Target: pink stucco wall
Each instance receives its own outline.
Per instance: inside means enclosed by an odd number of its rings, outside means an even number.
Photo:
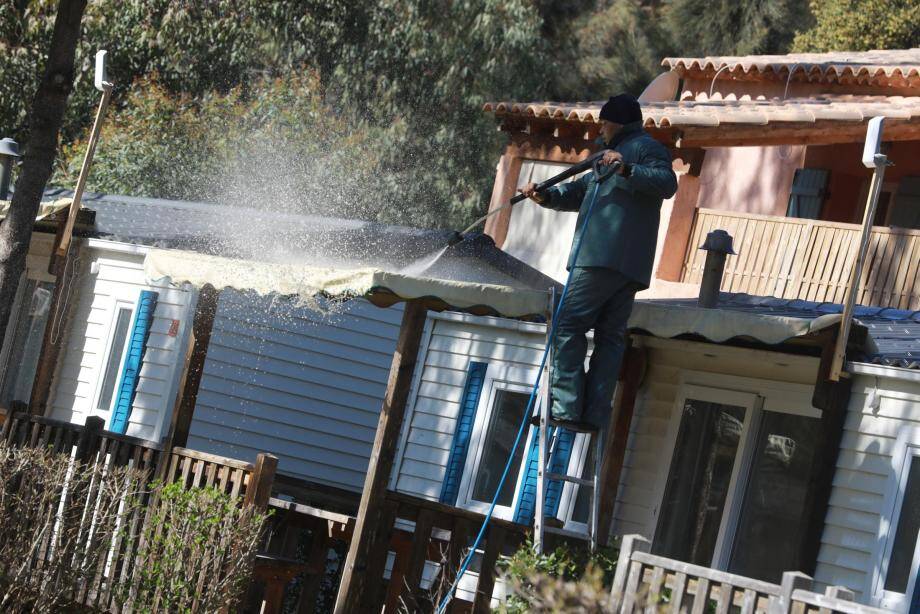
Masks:
[[[700,176],[700,189],[698,206],[708,208],[769,215],[785,215],[789,195],[795,170],[803,165],[805,146],[772,146],[760,147],[712,148],[707,150]]]

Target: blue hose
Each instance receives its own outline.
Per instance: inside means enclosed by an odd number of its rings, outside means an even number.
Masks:
[[[594,209],[599,185],[617,170],[618,164],[611,165],[606,173],[600,172],[599,160],[594,163],[595,183],[580,235],[578,237],[573,249],[572,262],[567,279],[552,319],[550,331],[540,364],[536,379],[533,385],[524,416],[491,503],[481,527],[450,588],[437,609],[437,614],[442,614],[457,590],[461,578],[468,568],[492,518],[499,497],[509,473],[517,449],[529,423],[539,388],[540,382],[548,357],[549,351],[556,334],[558,321],[564,305],[581,248],[583,238]]]

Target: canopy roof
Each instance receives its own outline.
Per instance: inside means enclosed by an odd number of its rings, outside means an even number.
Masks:
[[[864,136],[868,120],[878,115],[887,117],[885,129],[886,140],[913,139],[920,137],[920,97],[842,95],[817,97],[762,100],[742,100],[678,101],[642,103],[645,129],[661,140],[672,142],[684,147],[700,145],[767,144],[778,142],[843,142],[860,141]],[[485,103],[484,109],[507,122],[535,120],[584,124],[597,123],[603,101],[566,103],[506,101]]]
[[[68,208],[73,200],[69,198],[61,198],[51,201],[43,201],[36,216],[36,221],[40,221],[53,215],[58,212]],[[5,219],[11,205],[11,201],[0,201],[0,219]]]
[[[549,305],[548,292],[525,286],[508,276],[503,283],[497,275],[490,276],[497,282],[491,283],[466,279],[442,279],[424,276],[428,273],[412,274],[386,271],[370,267],[352,268],[315,267],[297,263],[262,262],[228,258],[175,250],[151,250],[145,260],[145,275],[150,280],[169,278],[175,284],[188,283],[198,287],[208,284],[220,289],[229,287],[265,295],[274,294],[299,297],[301,301],[310,302],[317,296],[335,299],[363,297],[380,307],[386,307],[400,301],[421,300],[428,309],[439,311],[448,309],[482,315],[492,315],[521,319],[536,319],[544,317]],[[488,279],[488,275],[475,275]]]

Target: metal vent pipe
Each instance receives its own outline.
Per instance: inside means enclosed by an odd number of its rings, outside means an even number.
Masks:
[[[727,255],[735,253],[732,248],[732,237],[724,230],[719,229],[709,232],[704,243],[699,249],[707,251],[698,299],[698,306],[706,308],[715,308],[718,304],[720,291]]]

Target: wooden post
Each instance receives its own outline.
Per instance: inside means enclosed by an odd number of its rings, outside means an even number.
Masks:
[[[790,612],[792,608],[792,595],[795,590],[799,589],[810,590],[812,586],[812,578],[800,572],[784,572],[781,581],[781,591],[779,596],[769,602],[768,609],[768,614],[786,614]]]
[[[620,607],[625,602],[627,581],[633,552],[649,552],[651,545],[649,541],[640,535],[632,534],[623,537],[611,590],[611,600],[610,611],[615,613],[620,611]]]
[[[416,363],[427,311],[421,302],[414,300],[407,303],[403,315],[400,332],[392,363],[356,521],[355,529],[344,566],[335,609],[336,614],[346,614],[362,611],[362,598],[366,590],[382,579],[368,577],[367,570],[369,556],[384,536],[389,534],[391,527],[383,525],[387,486],[394,459]]]
[[[278,458],[272,454],[260,453],[257,456],[254,469],[251,475],[244,499],[243,505],[253,505],[260,510],[264,510],[267,506],[270,497],[278,462]]]
[[[168,460],[172,447],[186,447],[198,392],[202,377],[219,296],[219,291],[208,283],[200,289],[193,322],[176,400],[171,417],[171,421],[163,456]]]
[[[605,442],[601,473],[602,478],[599,499],[599,543],[606,545],[609,537],[616,497],[624,463],[628,440],[636,399],[646,367],[647,353],[646,349],[629,346],[626,351],[620,374],[619,390],[613,419],[609,425],[605,438]]]
[[[76,460],[83,463],[89,462],[98,450],[98,443],[100,434],[104,426],[104,421],[101,417],[95,416],[91,416],[86,419],[85,426],[80,432],[77,443]]]

